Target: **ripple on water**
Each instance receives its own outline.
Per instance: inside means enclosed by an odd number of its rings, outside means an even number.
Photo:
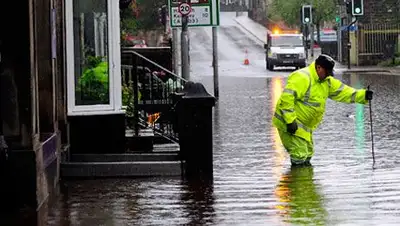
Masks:
[[[107,180],[67,182],[67,187],[51,212],[49,225],[186,225],[288,225],[292,224],[315,225],[398,225],[400,219],[400,168],[399,135],[400,121],[397,112],[400,112],[399,77],[390,77],[382,75],[379,79],[368,75],[360,75],[357,79],[344,75],[341,79],[349,84],[358,80],[361,84],[372,84],[376,94],[374,101],[374,117],[376,164],[376,169],[372,171],[372,162],[370,141],[368,108],[363,106],[339,104],[329,101],[325,120],[314,135],[316,155],[313,159],[313,167],[293,168],[289,166],[288,156],[279,144],[279,139],[271,124],[271,117],[274,99],[279,93],[280,82],[284,83],[285,79],[281,77],[271,79],[228,77],[220,77],[220,100],[214,111],[214,158],[215,176],[213,184],[189,183],[178,179]],[[212,87],[212,79],[205,76],[202,80],[207,87]]]

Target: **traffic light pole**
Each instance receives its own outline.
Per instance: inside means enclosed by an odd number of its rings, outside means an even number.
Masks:
[[[350,34],[350,30],[351,26],[357,22],[357,19],[355,20],[347,26],[347,36],[348,40],[347,47],[348,57],[347,55],[348,61],[347,59],[348,63],[347,61],[348,65],[348,69],[351,69],[351,61],[350,63],[351,56],[350,58],[351,50]]]
[[[310,26],[310,30],[309,28],[311,34],[310,37],[310,44],[311,56],[311,60],[313,60],[314,54],[314,26],[311,22]]]

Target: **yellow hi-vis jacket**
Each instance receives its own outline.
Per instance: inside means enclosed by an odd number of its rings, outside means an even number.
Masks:
[[[312,131],[314,131],[322,121],[325,112],[325,108],[327,97],[337,102],[350,103],[356,103],[365,104],[369,102],[365,98],[366,89],[361,89],[357,90],[344,84],[339,80],[331,76],[328,77],[322,81],[320,81],[315,68],[315,61],[307,67],[293,72],[289,77],[286,85],[276,105],[275,113],[272,121],[274,126],[281,130],[286,131],[286,125],[296,120],[298,127],[295,135],[311,142],[312,138]]]

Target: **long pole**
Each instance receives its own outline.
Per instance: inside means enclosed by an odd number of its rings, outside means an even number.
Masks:
[[[350,24],[347,28],[347,37],[348,41],[347,46],[347,57],[348,69],[351,69],[351,64],[350,60],[351,58],[350,53],[351,55],[351,49],[350,34],[350,26],[351,26]]]
[[[172,43],[173,55],[174,67],[173,72],[178,75],[179,75],[179,66],[178,49],[178,30],[177,28],[173,28],[172,31]]]
[[[367,101],[369,102],[369,107],[370,123],[371,137],[372,153],[373,160],[373,164],[375,164],[375,160],[374,147],[374,142],[373,127],[372,110],[372,100]],[[370,90],[370,86],[369,87],[368,85],[367,90]]]
[[[348,54],[347,59],[348,57],[348,69],[352,68],[351,67],[350,59],[351,51],[350,52],[351,48],[350,34],[350,30],[351,26],[357,22],[357,19],[356,19],[347,26],[347,36],[348,40],[347,49]]]
[[[310,45],[311,52],[311,58],[313,61],[314,53],[314,26],[312,23],[308,26],[310,26],[310,35],[311,33],[310,37],[311,41],[310,40],[311,46]]]
[[[188,16],[186,15],[182,15],[182,22],[181,41],[181,63],[182,77],[187,80],[190,80],[190,75],[189,56],[189,48],[188,29]],[[187,0],[184,2],[188,2]]]
[[[217,43],[218,43],[217,31],[217,27],[213,26],[215,27],[212,27],[212,34],[213,52],[213,69],[214,87],[214,95],[217,100],[219,99],[219,82],[218,63],[218,47]]]

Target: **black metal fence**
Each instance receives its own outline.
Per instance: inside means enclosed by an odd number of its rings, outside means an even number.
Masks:
[[[168,52],[165,51],[163,56],[161,49],[153,50],[154,54],[152,58],[154,61],[148,58],[134,49],[130,48],[122,50],[122,76],[123,104],[126,110],[128,126],[134,129],[136,135],[138,135],[140,128],[151,126],[154,132],[166,138],[176,142],[178,141],[178,137],[174,129],[174,103],[173,94],[182,90],[187,81],[171,72],[172,63],[170,63],[171,57],[168,57]],[[146,55],[151,55],[149,51]]]

